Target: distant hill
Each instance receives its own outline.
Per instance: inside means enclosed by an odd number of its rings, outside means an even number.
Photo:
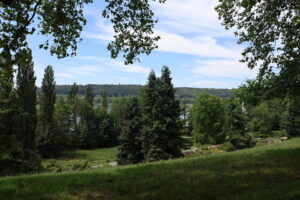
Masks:
[[[139,91],[143,86],[141,85],[116,85],[109,84],[105,85],[92,85],[93,90],[95,95],[100,95],[104,92],[110,97],[122,97],[133,96],[137,95]],[[176,89],[176,96],[179,98],[195,98],[199,92],[206,92],[210,94],[218,96],[222,98],[228,98],[232,96],[232,90],[228,89],[199,88],[179,87],[177,88]],[[57,84],[56,89],[57,94],[63,95],[68,94],[69,89],[71,85],[58,85]],[[78,85],[79,87],[79,94],[84,94],[84,85]]]

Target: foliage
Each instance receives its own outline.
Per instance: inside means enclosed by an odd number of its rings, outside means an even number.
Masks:
[[[286,130],[288,134],[289,135],[293,137],[298,136],[300,136],[300,103],[299,99],[292,99],[288,104],[288,114],[287,119]]]
[[[300,161],[299,155],[300,151],[300,139],[293,139],[280,144],[270,145],[239,151],[208,156],[201,156],[197,158],[189,158],[141,164],[132,166],[93,170],[81,172],[24,176],[0,179],[0,196],[8,199],[15,200],[20,199],[24,200],[65,199],[121,199],[125,200],[140,199],[173,199],[184,200],[189,199],[193,200],[202,199],[245,200],[256,200],[260,199],[269,200],[292,200],[299,199],[300,192],[299,187],[298,173]],[[81,150],[78,154],[82,155],[84,154]],[[99,152],[98,157],[103,154]]]
[[[264,0],[259,1],[237,0],[219,0],[219,4],[216,9],[226,29],[234,28],[235,35],[239,37],[239,43],[246,43],[247,46],[242,54],[244,57],[241,61],[248,63],[248,67],[252,69],[258,66],[260,67],[258,81],[262,81],[267,80],[267,90],[276,90],[275,96],[299,96],[300,92],[299,78],[298,74],[300,73],[299,68],[299,31],[300,27],[299,22],[299,3],[296,1],[278,1],[274,0],[270,1]]]
[[[109,84],[101,85],[92,85],[90,84],[93,90],[94,95],[100,95],[104,92],[106,93],[108,97],[126,97],[135,96],[139,94],[139,92],[143,86],[141,85],[113,85]],[[176,93],[175,93],[177,98],[195,98],[198,94],[200,92],[204,92],[204,91],[210,94],[218,96],[222,98],[229,98],[233,96],[232,90],[228,89],[216,89],[210,88],[212,89],[198,88],[177,87],[176,89]],[[66,95],[70,89],[71,85],[57,85],[56,88],[56,92],[57,94]],[[82,85],[78,85],[78,93],[82,95],[85,93],[85,87],[87,86]]]
[[[22,59],[18,60],[18,71],[16,83],[16,91],[19,98],[19,103],[20,109],[22,113],[23,119],[21,120],[23,129],[19,134],[21,140],[23,144],[23,148],[28,149],[35,151],[36,149],[36,137],[37,117],[37,112],[36,107],[37,101],[36,88],[35,84],[36,78],[34,74],[32,58],[31,51],[26,49],[23,55]]]
[[[145,161],[153,161],[183,156],[180,149],[186,146],[185,140],[181,136],[181,128],[182,130],[180,119],[180,106],[179,101],[175,99],[175,91],[171,82],[170,72],[168,67],[163,67],[161,77],[157,78],[153,70],[149,75],[147,85],[141,94],[143,118],[142,145],[142,151]]]
[[[52,67],[48,66],[45,70],[44,79],[43,77],[40,99],[40,107],[39,114],[37,131],[38,143],[38,149],[40,154],[44,157],[50,157],[59,155],[62,147],[60,146],[61,141],[54,128],[54,108],[56,100],[55,90],[55,86],[54,73]]]
[[[118,163],[121,164],[133,164],[141,162],[143,160],[143,156],[141,152],[142,148],[141,133],[142,127],[141,114],[140,107],[138,103],[138,99],[135,97],[128,100],[127,101],[125,105],[125,109],[123,115],[123,121],[121,125],[121,130],[119,138],[118,157]]]
[[[208,143],[210,144],[221,143],[224,141],[224,135],[222,131],[225,118],[224,117],[224,108],[222,102],[220,98],[206,93],[200,93],[196,99],[194,104],[192,108],[192,123],[193,129],[192,134],[195,142],[203,144]]]
[[[153,32],[154,24],[158,21],[153,19],[154,14],[150,7],[150,0],[141,1],[119,0],[106,0],[107,4],[106,8],[103,12],[103,16],[106,18],[110,18],[113,25],[114,30],[116,34],[113,41],[108,45],[108,50],[110,50],[112,58],[116,58],[120,52],[124,53],[123,57],[126,59],[125,64],[132,64],[135,60],[137,55],[143,53],[150,54],[152,50],[158,47],[155,43],[157,41],[161,38],[157,36],[153,36]],[[167,0],[157,0],[160,2],[164,2]]]
[[[11,91],[7,98],[0,89],[0,96],[1,94],[0,103],[0,166],[0,176],[9,175],[14,175],[22,173],[29,173],[39,171],[40,167],[40,161],[39,157],[34,150],[30,148],[29,144],[25,141],[23,136],[20,134],[27,131],[24,126],[23,121],[24,114],[22,110],[19,106],[19,100],[16,91]]]
[[[85,94],[84,92],[85,100],[91,107],[93,107],[94,97],[93,93],[93,89],[91,85],[87,85],[85,89]]]

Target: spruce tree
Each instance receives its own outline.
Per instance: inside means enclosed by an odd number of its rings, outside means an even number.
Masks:
[[[143,108],[143,124],[144,122],[142,138],[143,143],[142,146],[142,152],[143,152],[145,161],[153,161],[178,157],[182,156],[181,148],[184,148],[186,144],[185,140],[181,136],[182,124],[180,120],[180,106],[179,102],[175,97],[175,91],[172,84],[172,81],[168,67],[163,67],[161,77],[157,78],[153,70],[148,77],[148,82],[142,94]]]
[[[54,129],[54,108],[56,99],[54,74],[53,70],[51,66],[47,66],[42,82],[40,98],[40,108],[37,133],[38,137],[38,149],[40,153],[43,157],[49,157],[56,156],[59,152],[59,147],[57,144],[59,143],[58,139],[55,134]]]
[[[139,106],[138,99],[135,97],[128,100],[125,105],[125,110],[123,114],[123,121],[121,125],[121,132],[119,138],[118,159],[118,163],[122,165],[125,164],[133,164],[141,162],[143,160],[143,156],[141,152],[142,145],[141,142],[141,132],[142,128],[141,117],[141,112]]]

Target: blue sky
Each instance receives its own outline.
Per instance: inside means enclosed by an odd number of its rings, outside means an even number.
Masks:
[[[50,55],[47,51],[38,49],[38,45],[43,42],[44,38],[38,35],[30,36],[29,41],[30,45],[33,50],[33,55],[37,80],[37,86],[41,84],[44,69],[48,64],[54,67],[56,82],[58,84],[71,84],[75,82],[79,84],[146,84],[148,74],[152,68],[159,76],[161,67],[165,64],[171,68],[174,86],[179,87],[220,88],[233,88],[238,86],[248,78],[253,78],[257,74],[257,70],[249,70],[245,64],[239,62],[241,52],[243,47],[236,44],[236,39],[231,31],[225,30],[221,25],[214,8],[217,4],[217,0],[169,0],[164,4],[153,3],[152,7],[159,21],[155,28],[155,34],[161,36],[161,40],[158,42],[159,48],[148,56],[139,56],[141,61],[129,66],[124,66],[122,58],[111,59],[110,54],[106,48],[112,37],[113,31],[111,24],[101,16],[101,12],[105,5],[103,1],[97,1],[85,8],[85,16],[87,20],[87,24],[84,28],[82,34],[83,41],[79,45],[77,56],[63,59],[58,59]]]

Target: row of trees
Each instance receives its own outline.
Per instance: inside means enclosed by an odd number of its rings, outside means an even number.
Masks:
[[[75,82],[70,89],[67,98],[61,97],[57,99],[55,78],[52,67],[48,66],[45,70],[44,76],[38,98],[32,59],[30,50],[26,50],[26,55],[18,67],[18,72],[16,82],[16,87],[11,86],[8,90],[1,90],[1,99],[0,126],[1,130],[0,137],[1,141],[0,170],[1,175],[31,172],[41,170],[40,156],[45,158],[61,156],[62,150],[80,148],[86,149],[119,146],[118,163],[125,164],[173,158],[182,156],[181,149],[185,147],[187,143],[181,136],[183,134],[180,103],[175,97],[175,91],[171,81],[170,72],[167,67],[162,68],[162,77],[156,77],[155,72],[150,73],[147,85],[142,89],[137,97],[115,99],[112,104],[112,110],[108,113],[108,104],[106,94],[102,95],[101,104],[98,108],[94,106],[94,94],[91,85],[86,86],[83,99],[78,93],[78,87]]]
[[[56,103],[56,99],[54,75],[52,67],[48,66],[45,70],[44,78],[42,84],[39,102],[39,121],[37,130],[38,140],[38,152],[44,157],[51,157],[59,156],[62,151],[66,149],[79,148],[90,149],[94,148],[109,147],[117,145],[117,134],[115,128],[114,118],[108,113],[108,102],[105,94],[103,94],[101,104],[98,108],[94,108],[94,96],[92,88],[90,85],[86,85],[84,97],[82,100],[78,94],[78,87],[75,82],[70,89],[67,99],[60,97]]]
[[[188,118],[192,131],[193,139],[196,143],[209,144],[219,144],[228,141],[232,144],[234,149],[246,148],[255,145],[251,136],[257,137],[292,136],[290,137],[300,136],[300,107],[299,102],[293,98],[267,98],[257,93],[261,92],[253,87],[253,81],[248,81],[242,86],[234,91],[234,97],[227,99],[222,99],[216,96],[210,95],[206,93],[200,93],[196,99],[191,109],[189,118]]]

